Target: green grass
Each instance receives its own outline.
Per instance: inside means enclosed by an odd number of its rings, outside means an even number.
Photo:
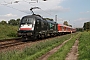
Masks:
[[[73,36],[71,40],[70,40],[63,46],[55,53],[48,58],[48,60],[65,60],[66,55],[67,55],[70,50],[70,49],[73,45],[75,41],[80,34],[75,35],[77,36],[73,35]]]
[[[79,40],[79,49],[78,52],[79,50],[79,55],[78,60],[90,60],[90,31],[88,32],[83,32]]]
[[[0,40],[3,39],[13,38],[17,36],[16,34],[18,29],[18,27],[17,26],[5,25],[0,24]]]
[[[36,60],[36,59],[44,54],[54,48],[54,47],[59,45],[64,41],[70,38],[71,35],[65,35],[67,36],[63,36],[55,38],[51,40],[46,40],[42,42],[35,44],[30,47],[25,49],[22,51],[16,51],[4,53],[0,54],[0,59],[3,60]]]

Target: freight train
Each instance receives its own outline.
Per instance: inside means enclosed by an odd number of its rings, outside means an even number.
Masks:
[[[20,22],[19,29],[17,33],[19,37],[26,38],[32,38],[36,39],[39,38],[43,38],[51,36],[55,36],[63,34],[71,33],[76,32],[76,29],[75,29],[71,27],[59,24],[53,21],[51,21],[40,16],[40,15],[39,15],[34,14],[30,15],[22,17],[21,21]]]

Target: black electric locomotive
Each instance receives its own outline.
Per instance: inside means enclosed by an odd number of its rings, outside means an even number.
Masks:
[[[38,38],[42,38],[50,36],[53,36],[57,34],[58,33],[57,29],[58,31],[57,27],[57,23],[53,21],[47,20],[40,16],[40,15],[33,14],[31,15],[25,16],[21,19],[19,28],[18,32],[18,36],[20,36],[26,38],[34,38],[34,39]]]

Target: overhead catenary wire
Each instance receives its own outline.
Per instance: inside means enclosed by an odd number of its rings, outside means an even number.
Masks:
[[[16,8],[9,6],[6,4],[0,4],[10,8],[17,10],[21,12],[23,12],[29,14],[31,14],[22,10],[20,10]],[[56,17],[55,16],[57,15],[52,14],[49,12],[47,12],[42,9],[39,10],[41,10],[49,15]],[[31,5],[36,7],[38,7],[25,0],[21,0],[23,1],[30,4]],[[18,0],[17,4],[19,2]],[[58,16],[57,18],[59,19]],[[42,3],[42,5],[43,5],[43,4]]]
[[[10,8],[23,12],[28,14],[30,14],[26,12],[13,7],[9,6],[7,5],[9,4],[0,4]],[[41,9],[39,9],[46,13],[52,16],[56,16],[54,15],[52,15],[52,14]],[[23,1],[30,4],[31,5],[37,7],[35,5],[31,4],[31,3],[24,0]],[[20,1],[14,1],[18,3]],[[12,4],[12,2],[9,3]],[[5,0],[4,2],[6,3]]]
[[[43,10],[43,9],[39,9],[46,13],[50,15],[55,16],[51,14],[50,13]],[[27,1],[23,0],[24,2],[28,3],[33,6],[38,7],[34,5]]]
[[[47,12],[42,9],[39,10],[41,10],[49,15],[56,17],[55,16],[57,15],[52,14],[49,12]],[[38,7],[25,0],[22,0],[27,3],[28,3],[33,6]],[[60,19],[61,21],[61,19],[57,17],[57,19]],[[42,3],[42,5],[43,5],[43,4]],[[44,6],[45,8],[45,5]],[[56,19],[56,18],[55,17],[55,19]],[[63,21],[63,20],[62,19],[62,21]]]
[[[1,5],[11,8],[24,13],[31,14],[29,13],[28,13],[24,11],[18,9],[10,6],[7,5],[9,4],[1,4],[0,2],[0,6]]]

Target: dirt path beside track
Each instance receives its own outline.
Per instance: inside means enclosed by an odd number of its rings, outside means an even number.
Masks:
[[[61,44],[48,52],[37,59],[38,60],[47,60],[49,56],[50,56],[59,50],[65,43],[69,41],[72,37],[71,38],[65,41]]]
[[[79,42],[80,41],[76,40],[70,51],[67,55],[66,59],[64,60],[77,60],[78,54],[78,44]]]

